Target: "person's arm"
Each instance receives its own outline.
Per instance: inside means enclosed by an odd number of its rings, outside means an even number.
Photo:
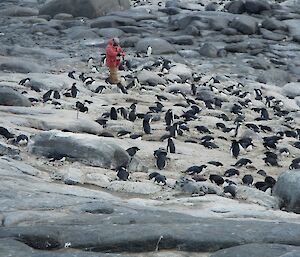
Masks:
[[[120,55],[125,56],[125,53],[121,47],[118,47],[118,50],[117,50],[119,54],[122,54]]]

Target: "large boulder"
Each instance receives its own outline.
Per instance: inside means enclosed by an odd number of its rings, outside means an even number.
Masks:
[[[186,65],[178,63],[178,64],[174,65],[176,66],[171,67],[170,72],[172,74],[174,74],[178,76],[184,81],[188,79],[192,78],[192,72],[190,68]]]
[[[105,15],[110,12],[115,11],[125,10],[130,8],[130,0],[109,0],[111,1],[103,0],[63,0],[65,1],[57,0],[52,0],[43,5],[40,10],[40,15],[47,15],[54,16],[59,13],[67,13],[71,14],[75,17],[84,17],[93,18]]]
[[[116,28],[120,26],[128,26],[135,25],[135,20],[129,18],[116,16],[108,15],[109,16],[100,17],[94,20],[91,24],[91,28]]]
[[[271,8],[270,4],[267,1],[263,0],[246,0],[245,5],[245,11],[251,14],[259,14],[263,11],[270,10]]]
[[[139,78],[140,83],[145,84],[145,83],[156,84],[164,84],[166,83],[165,79],[161,77],[157,74],[154,72],[146,70],[142,70],[138,75],[138,80]]]
[[[266,18],[262,23],[262,27],[268,30],[272,30],[270,31],[277,30],[285,30],[287,29],[287,25],[282,21],[280,21],[274,18]]]
[[[200,49],[200,53],[202,56],[214,58],[218,56],[218,50],[214,45],[209,43],[205,43]]]
[[[283,94],[289,97],[294,98],[298,96],[300,96],[300,82],[292,82],[290,83],[289,83],[283,86]]]
[[[278,86],[282,86],[286,84],[287,83],[291,82],[291,77],[289,73],[283,70],[275,68],[262,72],[262,73],[258,75],[257,80],[258,82],[266,84],[271,83]]]
[[[240,0],[236,0],[238,1],[231,1],[227,4],[226,5],[225,7],[229,13],[237,14],[241,14],[245,12],[245,9],[244,2]]]
[[[211,255],[211,257],[241,257],[239,256],[248,257],[258,256],[271,257],[278,257],[282,256],[289,257],[294,257],[299,256],[300,247],[290,245],[278,244],[262,244],[254,243],[252,244],[247,244],[239,246],[236,246],[220,250]]]
[[[136,45],[136,50],[139,52],[146,52],[149,46],[153,47],[152,48],[152,53],[157,55],[164,54],[171,54],[176,52],[176,50],[170,43],[163,39],[159,38],[152,38],[148,37],[150,38],[144,38],[138,41]]]
[[[80,134],[76,134],[68,132],[63,132],[56,130],[39,133],[33,138],[33,142],[29,146],[30,152],[40,156],[52,157],[63,156],[71,159],[72,160],[76,160],[89,165],[105,168],[115,168],[122,165],[127,165],[129,160],[129,156],[126,151],[110,139],[102,138],[92,135]]]
[[[249,16],[241,15],[241,16],[234,18],[230,24],[230,28],[231,27],[244,34],[255,34],[257,30],[257,21],[253,18]]]
[[[9,87],[5,87],[1,86],[0,89],[0,105],[9,106],[20,106],[29,107],[31,106],[31,102],[24,96],[18,92]]]
[[[299,188],[300,182],[300,170],[292,170],[285,172],[281,175],[279,177],[276,184],[275,185],[272,193],[273,195],[278,197],[281,201],[281,207],[285,208],[286,210],[295,212],[296,213],[300,214],[300,186]]]

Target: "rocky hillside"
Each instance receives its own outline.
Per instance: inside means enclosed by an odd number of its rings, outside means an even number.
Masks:
[[[202,257],[298,256],[300,251],[300,190],[300,44],[300,1],[269,1],[245,0],[212,2],[200,1],[167,1],[145,0],[133,1],[93,0],[79,1],[10,0],[0,2],[0,236],[0,256],[61,257],[139,256],[172,257],[197,256]],[[107,81],[108,71],[105,65],[105,46],[111,37],[119,37],[126,55],[119,72],[122,81],[114,86]]]

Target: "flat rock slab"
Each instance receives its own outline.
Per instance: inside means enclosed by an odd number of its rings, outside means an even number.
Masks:
[[[150,45],[152,48],[153,54],[159,55],[160,54],[171,54],[176,52],[176,50],[170,43],[163,39],[157,38],[146,38],[139,40],[136,45],[136,50],[140,52],[147,52],[147,49]]]
[[[228,248],[223,250],[221,250],[211,255],[211,257],[251,257],[255,256],[274,257],[281,257],[279,256],[293,257],[300,256],[299,251],[300,253],[300,247],[293,246],[289,245],[279,244],[247,244],[245,245]]]
[[[176,220],[169,224],[160,223],[158,215],[155,223],[137,224],[132,220],[131,224],[115,225],[111,224],[72,226],[44,226],[24,227],[20,226],[16,227],[3,228],[0,232],[0,238],[15,237],[33,248],[46,250],[64,248],[65,242],[70,242],[73,248],[91,251],[106,252],[119,252],[126,251],[130,252],[145,251],[152,251],[156,249],[158,240],[161,238],[158,246],[160,250],[167,249],[179,249],[183,251],[213,252],[218,250],[243,244],[254,243],[266,243],[300,245],[300,224],[295,224],[253,221],[223,220],[202,219],[195,223],[176,222]],[[168,211],[164,215],[168,215]]]
[[[81,0],[77,1],[67,0],[63,1],[57,0],[47,1],[47,3],[41,7],[40,12],[41,15],[49,15],[53,17],[57,14],[62,13],[67,13],[71,14],[75,17],[82,17],[94,18],[105,15],[109,12],[114,11],[124,10],[130,8],[130,0],[112,0],[108,1],[104,0]]]
[[[17,91],[9,87],[1,86],[0,89],[0,105],[9,106],[20,106],[29,107],[31,106],[31,102],[24,96]]]
[[[112,140],[91,135],[80,134],[76,134],[68,132],[62,132],[55,130],[43,132],[34,137],[33,142],[30,146],[30,151],[35,154],[48,157],[61,156],[69,157],[70,158],[92,166],[97,166],[105,168],[115,168],[122,165],[126,165],[129,161],[129,157],[126,151],[113,142]]]
[[[283,94],[289,97],[296,98],[294,97],[300,96],[300,83],[292,82],[293,83],[289,83],[283,86]]]

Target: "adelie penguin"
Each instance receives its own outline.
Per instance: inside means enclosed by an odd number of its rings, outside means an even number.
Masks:
[[[231,155],[235,158],[237,158],[239,156],[240,152],[240,146],[239,144],[236,140],[232,140],[231,149],[230,147]]]
[[[117,171],[117,176],[120,180],[125,181],[127,181],[129,177],[129,173],[125,167],[121,166],[119,167],[118,167],[116,171]]]
[[[209,180],[213,183],[215,183],[219,186],[223,184],[224,183],[224,179],[220,176],[215,174],[211,174],[209,177]]]
[[[137,147],[131,147],[126,150],[126,151],[131,158],[131,160],[140,149]]]
[[[165,115],[165,121],[167,126],[171,126],[173,124],[174,118],[173,112],[172,109],[168,109],[168,110]]]
[[[111,121],[112,120],[117,120],[118,117],[116,108],[115,107],[111,107],[110,114]]]
[[[143,131],[147,134],[151,134],[151,128],[150,123],[152,119],[153,118],[149,115],[146,115],[143,120]]]
[[[134,122],[135,121],[137,116],[136,115],[136,104],[132,104],[130,107],[131,111],[129,112],[128,119],[132,122]]]
[[[72,71],[68,73],[68,77],[75,80],[74,73],[75,75],[75,71]]]
[[[159,183],[157,184],[163,183],[161,184],[166,185],[166,180],[167,180],[165,176],[160,174],[161,173],[155,172],[151,173],[149,176],[149,180],[153,179],[154,177],[154,182]]]
[[[245,175],[244,176],[242,179],[243,184],[248,185],[248,186],[252,185],[253,181],[253,176],[249,174]]]
[[[190,167],[185,171],[183,171],[189,175],[199,174],[200,173],[205,169],[207,168],[207,165],[203,165],[199,166],[195,165]]]
[[[173,140],[170,136],[168,139],[167,147],[167,151],[169,151],[171,153],[175,153],[176,151],[175,145]]]

